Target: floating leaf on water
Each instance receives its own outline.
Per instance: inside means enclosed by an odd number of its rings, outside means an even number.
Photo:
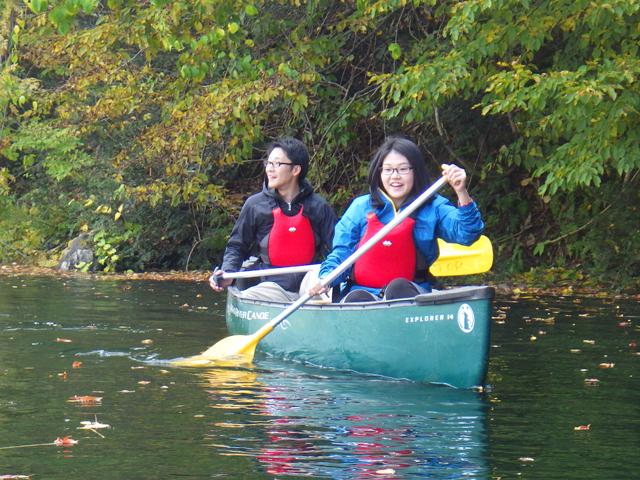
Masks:
[[[530,336],[530,341],[536,341],[537,339],[537,337],[533,335]]]
[[[580,353],[581,351],[580,349],[574,348],[569,350],[571,351],[569,352],[574,353]]]
[[[140,342],[145,345],[150,345],[154,343],[155,342],[151,339],[145,339]]]
[[[591,344],[592,345],[596,343],[595,340],[588,339],[584,339],[583,342],[583,343],[587,344]]]
[[[74,361],[72,364],[72,368],[76,369],[81,367],[82,366],[82,362],[80,361]]]
[[[584,378],[585,385],[590,386],[598,386],[600,382],[599,379],[595,378],[586,378],[585,380]]]
[[[534,462],[534,458],[530,457],[521,457],[520,456],[519,461],[526,462]]]
[[[118,393],[124,393],[122,394],[131,393],[135,393],[135,390],[127,390],[126,389],[118,391]]]
[[[53,443],[57,446],[70,446],[75,445],[80,442],[68,436],[63,436],[65,437],[57,437],[54,441]]]
[[[103,397],[92,396],[88,395],[82,396],[74,395],[67,400],[67,402],[72,403],[77,403],[85,405],[93,405],[101,403]]]
[[[616,363],[610,362],[604,362],[599,364],[599,367],[605,369],[610,368],[614,368],[615,364]]]
[[[97,421],[81,421],[81,426],[76,428],[81,429],[86,429],[93,430],[98,429],[111,428],[111,426],[107,424],[101,423],[96,420]]]
[[[582,425],[576,426],[574,427],[574,431],[585,431],[590,430],[590,425],[592,424],[588,424],[586,425]]]
[[[59,343],[72,343],[72,340],[70,339],[57,337],[55,341]]]
[[[143,380],[136,382],[140,385],[147,385],[151,383],[151,382],[146,380]]]

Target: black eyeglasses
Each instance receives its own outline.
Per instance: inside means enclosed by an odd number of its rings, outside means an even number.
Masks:
[[[409,166],[402,166],[395,168],[384,166],[381,169],[381,173],[386,176],[390,176],[395,172],[400,175],[402,176],[406,175],[413,170],[413,168]]]
[[[293,163],[279,162],[274,162],[266,160],[264,160],[263,163],[264,167],[267,168],[271,167],[277,169],[284,165],[288,165],[290,166],[294,165]]]

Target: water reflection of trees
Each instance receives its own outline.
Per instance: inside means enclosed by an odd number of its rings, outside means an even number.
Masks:
[[[216,420],[212,422],[206,440],[220,455],[246,457],[258,462],[257,469],[269,475],[323,478],[407,478],[413,475],[431,474],[436,478],[480,478],[489,475],[485,459],[486,443],[485,400],[474,392],[339,374],[320,376],[295,369],[268,371],[237,369],[212,369],[202,373],[203,386],[207,391]]]

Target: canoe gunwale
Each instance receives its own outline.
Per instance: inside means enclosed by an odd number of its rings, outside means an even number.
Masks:
[[[464,286],[443,290],[439,290],[418,295],[414,298],[352,303],[307,303],[301,306],[300,310],[372,310],[400,306],[425,306],[477,300],[492,300],[495,296],[495,288],[488,286]],[[235,298],[242,303],[285,308],[289,303],[265,300],[248,299],[242,298],[241,291],[236,287],[228,287],[228,295]]]

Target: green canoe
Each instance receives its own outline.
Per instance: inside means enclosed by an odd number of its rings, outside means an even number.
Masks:
[[[486,286],[466,286],[419,295],[412,299],[350,304],[306,304],[293,313],[260,342],[258,349],[273,356],[324,367],[422,382],[445,384],[459,388],[469,388],[483,385],[487,370],[490,338],[491,310],[494,289]],[[250,335],[281,312],[288,305],[280,303],[242,299],[238,288],[232,287],[228,290],[226,317],[228,330],[233,335]]]

